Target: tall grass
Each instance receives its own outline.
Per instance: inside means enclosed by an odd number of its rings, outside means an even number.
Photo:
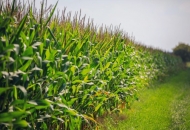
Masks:
[[[98,124],[95,120],[100,116],[106,113],[120,112],[136,98],[136,91],[140,88],[145,86],[160,76],[178,68],[181,63],[181,59],[165,52],[160,51],[137,44],[117,28],[107,27],[103,27],[97,28],[90,19],[86,22],[85,17],[81,17],[81,13],[75,14],[72,19],[70,13],[66,14],[64,9],[61,16],[58,12],[55,16],[54,14],[57,3],[53,6],[48,7],[45,1],[42,2],[40,11],[36,11],[34,3],[23,3],[14,0],[10,1],[4,1],[0,3],[0,85],[0,127],[2,130],[7,129],[18,129],[22,128],[31,129],[69,129],[73,130],[78,129],[98,129]]]

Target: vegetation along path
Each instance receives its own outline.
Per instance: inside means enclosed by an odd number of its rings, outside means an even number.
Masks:
[[[110,130],[118,129],[121,130],[190,130],[190,69],[188,69],[180,72],[170,77],[169,77],[162,83],[141,91],[139,93],[139,100],[135,102],[132,105],[130,109],[125,111],[124,114],[128,116],[125,118],[120,118],[120,121],[117,116],[117,120],[114,116],[108,118],[105,125],[104,123],[104,129],[106,128],[105,127]]]

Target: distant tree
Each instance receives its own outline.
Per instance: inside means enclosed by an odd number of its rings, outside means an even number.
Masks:
[[[190,45],[184,43],[180,43],[173,49],[173,53],[176,55],[181,57],[183,61],[183,62],[187,62],[190,61]]]

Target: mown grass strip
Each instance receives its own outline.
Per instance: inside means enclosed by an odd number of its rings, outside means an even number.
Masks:
[[[110,117],[104,125],[103,129],[107,128],[107,130],[143,130],[147,129],[152,130],[159,130],[172,129],[170,130],[182,129],[186,130],[190,129],[190,94],[189,96],[190,88],[190,69],[187,69],[168,78],[162,83],[154,86],[148,89],[145,89],[139,92],[139,100],[134,102],[130,109],[128,109],[124,112],[125,116],[124,120],[119,120],[115,121],[115,118],[111,117]],[[119,119],[121,118],[116,118]]]

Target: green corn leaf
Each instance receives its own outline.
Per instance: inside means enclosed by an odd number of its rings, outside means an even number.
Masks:
[[[39,47],[39,51],[41,56],[42,56],[44,48],[44,44],[42,42]]]
[[[18,92],[17,94],[17,89],[15,85],[13,88],[14,97],[17,101],[18,95],[17,97]]]
[[[42,124],[42,128],[47,130],[48,129],[48,125],[44,122]]]
[[[99,103],[95,108],[95,112],[97,112],[103,104],[101,103]]]
[[[5,116],[1,114],[0,115],[1,119],[0,117],[0,123],[11,122],[13,118],[7,114],[5,115],[7,116]],[[3,114],[4,114],[4,113],[3,112]]]
[[[26,109],[31,108],[35,108],[36,106],[36,104],[34,103],[30,104],[32,103],[26,103],[25,106]],[[29,102],[30,102],[30,101],[29,100]],[[16,101],[16,103],[17,103],[17,102]]]
[[[56,7],[58,3],[58,1],[57,1],[49,16],[45,24],[44,25],[45,28],[51,19],[55,11]]]
[[[57,42],[57,41],[53,33],[49,27],[47,27],[49,32],[50,32],[51,35],[55,42],[56,44]]]
[[[20,68],[19,69],[24,72],[29,68],[32,62],[32,60],[29,60]]]
[[[26,22],[28,15],[28,13],[27,13],[22,20],[18,28],[18,30],[17,30],[15,35],[13,35],[13,37],[11,39],[10,43],[11,43],[15,42],[15,39],[19,37],[20,33],[22,30],[24,26],[24,25]]]
[[[36,33],[34,28],[31,28],[30,31],[31,32],[29,37],[28,44],[29,42],[29,46],[33,41]]]
[[[18,120],[20,121],[15,121],[14,120],[13,125],[20,128],[21,126],[21,128],[26,127],[30,126],[29,125],[29,123],[25,120]]]
[[[22,76],[22,80],[25,82],[30,80],[29,79],[28,74],[23,74]]]
[[[75,84],[82,83],[82,80],[75,80],[71,83]]]
[[[9,88],[0,87],[0,95],[4,92],[8,90]]]
[[[47,49],[46,52],[46,60],[50,60],[51,54],[49,49]]]
[[[0,122],[12,122],[12,119],[21,117],[22,116],[28,113],[24,112],[25,111],[13,111],[15,112],[11,112],[1,113],[0,116]]]
[[[76,93],[77,87],[73,85],[72,88],[72,92],[74,95],[75,91]]]
[[[85,101],[88,101],[86,100],[88,96],[87,94],[84,94],[82,98],[82,103],[83,105]]]
[[[73,116],[77,116],[78,115],[77,111],[76,111],[73,109],[68,109],[64,111],[66,112],[70,115]]]
[[[26,102],[24,100],[18,99],[16,100],[14,100],[11,104],[11,105],[15,105],[15,106],[20,104],[24,104]]]
[[[76,68],[75,66],[74,66],[71,67],[71,72],[72,72],[74,76]]]
[[[55,56],[57,52],[57,50],[50,49],[52,50],[48,49],[46,51],[46,60],[53,61],[54,61]]]
[[[1,94],[9,89],[13,89],[13,94],[15,99],[19,98],[18,97],[18,95],[17,88],[18,88],[22,91],[25,96],[27,95],[27,93],[26,89],[22,86],[13,86],[15,87],[10,87],[6,88],[0,87],[0,94]]]
[[[37,110],[46,109],[48,108],[48,106],[44,106],[39,105],[35,106],[36,111]]]
[[[28,113],[30,113],[31,114],[35,112],[36,111],[35,107],[31,106],[33,107],[28,107],[28,111],[27,109]],[[26,106],[26,108],[27,108],[27,107]]]
[[[24,52],[22,55],[23,56],[32,56],[33,54],[33,48],[32,47],[28,47]]]
[[[103,70],[107,69],[110,65],[111,63],[112,62],[108,62],[104,68]]]
[[[11,45],[6,46],[8,47],[3,48],[4,51],[7,52],[13,51],[15,47],[13,47],[15,46],[11,44]]]
[[[2,18],[3,22],[1,22],[1,29],[3,27],[7,27],[7,24],[8,26],[11,21],[11,17],[7,17],[3,20]]]
[[[66,103],[70,106],[74,104],[73,103],[79,98],[72,98],[71,100]]]
[[[90,69],[83,69],[81,72],[82,75],[85,76],[92,70]]]
[[[63,114],[63,108],[62,110],[58,109],[54,109],[54,111],[52,117],[53,118],[57,118],[54,116],[61,114]]]

